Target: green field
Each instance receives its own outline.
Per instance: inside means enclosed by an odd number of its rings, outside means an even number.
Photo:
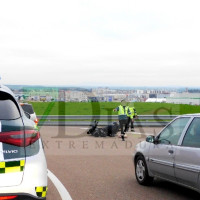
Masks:
[[[112,111],[112,110],[117,107],[121,103],[113,102],[90,102],[86,103],[80,102],[46,102],[28,102],[32,104],[37,115],[114,115],[118,114]],[[184,105],[161,103],[155,103],[135,102],[134,105],[137,111],[138,115],[176,115],[192,113],[200,113],[200,106],[188,105]]]

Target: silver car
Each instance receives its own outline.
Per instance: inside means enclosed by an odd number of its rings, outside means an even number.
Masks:
[[[151,183],[155,177],[159,178],[179,184],[195,190],[200,192],[200,126],[200,114],[193,114],[191,115],[183,115],[176,118],[170,123],[156,136],[148,136],[146,140],[136,145],[136,151],[133,156],[133,160],[135,167],[135,172],[136,178],[139,184],[143,185],[147,185]]]

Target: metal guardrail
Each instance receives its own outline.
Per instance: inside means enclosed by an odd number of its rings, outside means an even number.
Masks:
[[[53,115],[49,115],[47,116],[38,116],[39,120],[39,126],[90,126],[92,125],[94,120],[95,120],[99,121],[99,125],[103,126],[114,123],[111,121],[118,121],[118,116],[116,115],[59,115],[61,116]],[[161,127],[167,125],[170,121],[176,117],[178,116],[176,115],[142,115],[138,116],[138,120],[135,121],[134,125],[137,127],[142,127],[140,126],[147,127]],[[64,121],[66,120],[74,120],[72,121]],[[104,121],[100,121],[98,120],[106,120]],[[88,120],[86,121],[81,121],[82,120]],[[148,121],[150,120],[155,120],[153,121]],[[78,120],[80,121],[76,121],[77,120]]]

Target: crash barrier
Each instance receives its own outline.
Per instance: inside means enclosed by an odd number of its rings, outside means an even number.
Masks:
[[[118,121],[118,116],[116,115],[58,115],[60,116],[54,115],[45,115],[41,116],[38,116],[39,120],[39,126],[90,126],[92,125],[94,120],[99,121],[99,126],[105,126],[113,123],[113,121]],[[135,120],[135,124],[134,122],[135,127],[159,127],[166,126],[170,121],[176,117],[178,116],[176,115],[139,115],[137,120]]]

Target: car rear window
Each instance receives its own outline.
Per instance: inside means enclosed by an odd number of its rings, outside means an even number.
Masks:
[[[16,119],[20,117],[20,114],[16,104],[13,99],[12,96],[4,92],[0,92],[0,120],[11,120]]]
[[[21,106],[25,112],[30,113],[28,114],[33,114],[34,112],[32,106],[33,105],[27,104],[22,104]]]

